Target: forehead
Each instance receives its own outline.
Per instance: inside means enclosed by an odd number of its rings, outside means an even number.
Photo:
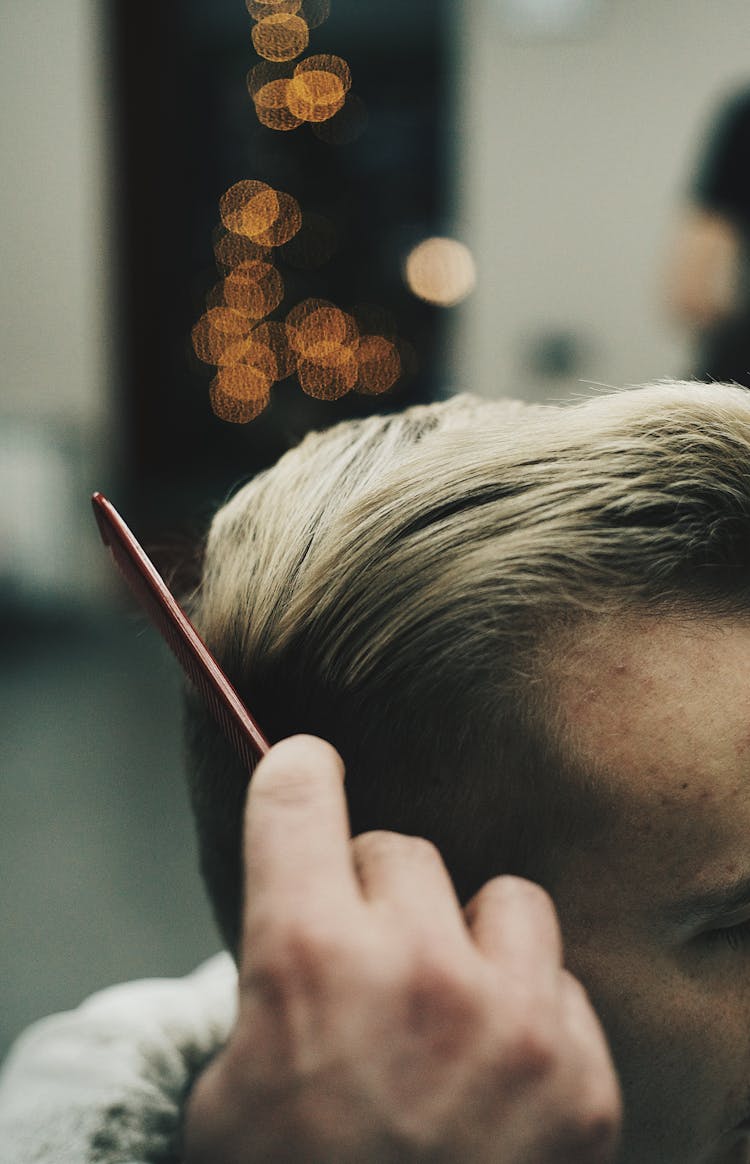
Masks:
[[[576,760],[595,780],[604,782],[618,810],[612,833],[633,858],[674,889],[722,874],[742,859],[750,826],[750,620],[692,621],[628,616],[588,628],[563,650],[554,669],[553,682],[564,734]]]

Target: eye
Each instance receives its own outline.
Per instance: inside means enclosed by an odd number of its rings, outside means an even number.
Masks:
[[[718,928],[705,932],[703,936],[705,940],[711,944],[722,941],[728,944],[731,949],[736,950],[750,944],[750,918],[734,926]]]

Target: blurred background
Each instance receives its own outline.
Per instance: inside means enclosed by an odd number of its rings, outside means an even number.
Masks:
[[[96,488],[110,496],[165,572],[189,585],[209,515],[236,484],[271,462],[312,427],[464,391],[545,401],[670,376],[729,374],[700,359],[706,334],[731,315],[744,282],[741,260],[750,202],[748,133],[738,127],[738,95],[750,81],[746,0],[681,0],[678,20],[672,0],[335,0],[306,0],[312,53],[336,54],[350,65],[356,99],[338,134],[305,124],[284,133],[259,123],[245,76],[260,60],[251,36],[255,22],[241,0],[0,0],[0,105],[2,109],[0,483],[0,1056],[21,1028],[44,1013],[73,1006],[97,987],[134,976],[184,974],[219,945],[201,888],[182,773],[178,668],[127,598],[96,535],[87,497]],[[314,263],[281,248],[288,302],[319,295],[344,305],[369,304],[398,338],[402,374],[388,393],[316,400],[292,378],[274,387],[270,405],[250,424],[231,424],[211,412],[211,370],[192,351],[191,334],[218,279],[214,249],[223,192],[244,179],[259,179],[291,193],[334,242]],[[426,255],[414,248],[434,237],[463,244]]]

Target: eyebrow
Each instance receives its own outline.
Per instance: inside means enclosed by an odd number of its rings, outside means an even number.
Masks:
[[[733,882],[697,893],[670,906],[668,912],[673,921],[679,924],[698,923],[714,919],[718,916],[727,916],[750,904],[750,875]]]

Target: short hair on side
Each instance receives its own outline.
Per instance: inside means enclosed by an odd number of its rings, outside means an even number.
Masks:
[[[590,782],[566,771],[566,756],[545,677],[552,652],[587,623],[633,609],[658,616],[676,612],[698,617],[747,613],[750,586],[750,394],[734,385],[663,382],[555,406],[463,398],[342,424],[307,437],[274,466],[241,488],[215,516],[207,539],[202,582],[189,607],[195,623],[271,740],[306,731],[329,739],[344,757],[352,833],[381,828],[426,836],[439,846],[463,902],[493,874],[512,872],[538,878],[554,847],[599,825],[602,807]],[[187,695],[188,775],[204,878],[222,936],[231,951],[237,950],[242,902],[242,811],[249,778],[197,697]]]

